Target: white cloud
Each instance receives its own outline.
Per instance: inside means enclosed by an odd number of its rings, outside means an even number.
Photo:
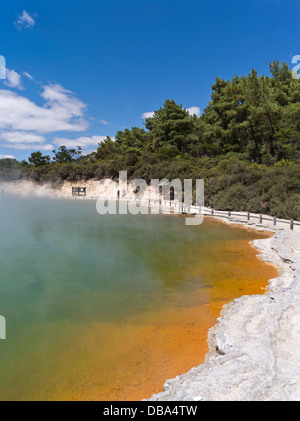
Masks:
[[[34,18],[38,17],[37,16],[36,14],[32,15],[30,15],[27,11],[23,10],[22,14],[21,14],[17,16],[17,20],[15,21],[15,25],[18,30],[26,29],[31,28],[35,25],[36,22]]]
[[[78,132],[86,130],[88,126],[84,113],[86,106],[83,102],[76,98],[72,92],[57,84],[49,84],[42,87],[42,91],[40,95],[44,101],[44,104],[40,105],[17,93],[7,89],[0,89],[0,143],[2,147],[25,150],[30,149],[53,150],[53,146],[47,142],[46,135],[57,132]],[[17,77],[14,84],[17,86]],[[9,83],[13,84],[11,78]]]
[[[35,133],[27,132],[15,131],[11,131],[9,132],[1,132],[0,135],[0,140],[4,141],[10,144],[29,144],[38,143],[40,144],[45,142],[45,137],[37,134]]]
[[[15,143],[13,144],[0,144],[0,146],[17,150],[38,150],[51,151],[54,149],[52,144],[29,144],[19,143]]]
[[[86,129],[88,125],[86,121],[83,117],[83,112],[85,108],[85,104],[73,96],[72,92],[66,90],[61,86],[56,84],[43,87],[44,91],[40,94],[46,102],[44,106],[39,106],[25,97],[9,90],[0,90],[0,130],[23,131],[33,131],[41,133],[48,133],[60,131],[82,131]]]
[[[194,107],[190,107],[186,109],[190,115],[196,115],[198,117],[200,116],[201,112],[200,108],[196,106],[192,106]]]
[[[152,112],[146,112],[142,114],[141,118],[143,119],[150,118],[154,116],[154,111]]]
[[[23,76],[31,80],[35,79],[28,73],[23,71],[22,75],[16,72],[15,70],[6,68],[5,71],[5,77],[3,83],[7,86],[12,88],[16,88],[22,90],[24,89],[22,83],[22,76]]]
[[[11,155],[1,155],[0,153],[0,159],[16,159],[15,156]]]
[[[21,75],[15,71],[10,69],[6,68],[6,79],[4,80],[4,84],[10,87],[14,88],[23,89],[23,87],[21,81]]]
[[[85,137],[85,136],[74,139],[70,139],[57,137],[54,139],[53,143],[58,146],[65,146],[68,148],[74,148],[78,146],[80,146],[83,148],[87,148],[92,146],[96,146],[100,143],[104,141],[105,138],[106,140],[106,136],[100,136],[94,135],[96,136],[89,137]],[[111,139],[114,140],[114,138]]]
[[[23,72],[23,75],[27,77],[28,79],[32,80],[35,78],[27,72]]]
[[[107,122],[109,121],[103,120],[99,120],[100,123],[104,125],[109,125],[112,123]]]

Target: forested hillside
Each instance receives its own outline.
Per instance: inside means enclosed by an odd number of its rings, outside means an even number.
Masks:
[[[143,178],[149,182],[151,178],[194,178],[205,178],[205,200],[206,204],[222,210],[240,210],[273,214],[279,217],[300,219],[300,81],[294,79],[287,64],[276,61],[270,64],[270,76],[259,75],[253,69],[248,76],[235,76],[230,82],[217,78],[212,88],[211,100],[200,117],[193,115],[172,100],[166,100],[162,107],[154,113],[153,117],[146,119],[143,128],[135,127],[116,132],[114,141],[108,136],[91,155],[82,155],[81,148],[69,149],[63,146],[54,152],[52,158],[45,156],[39,151],[32,153],[27,162],[7,159],[0,160],[0,177],[4,180],[23,178],[29,178],[39,182],[46,182],[60,183],[65,180],[77,182],[91,178],[118,177],[119,170],[127,170],[129,178]]]

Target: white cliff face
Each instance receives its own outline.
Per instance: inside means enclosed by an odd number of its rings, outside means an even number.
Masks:
[[[263,260],[271,262],[281,268],[278,278],[270,280],[268,290],[264,295],[244,296],[225,306],[217,323],[209,332],[208,337],[210,349],[203,364],[191,369],[188,373],[178,376],[174,379],[166,381],[163,392],[153,396],[148,400],[155,401],[186,401],[190,400],[199,401],[237,401],[300,400],[300,239],[299,234],[288,230],[278,229],[274,237],[253,242]]]
[[[119,189],[120,198],[122,198],[122,188],[120,192],[120,188],[118,182],[108,179],[104,179],[100,181],[95,179],[89,179],[91,180],[74,182],[64,181],[60,186],[56,186],[49,183],[38,184],[29,180],[21,180],[0,182],[0,195],[5,194],[14,194],[25,197],[32,196],[59,198],[72,198],[72,187],[86,187],[86,198],[91,198],[95,199],[103,197],[104,198],[108,198],[112,197],[117,198],[117,193]],[[138,198],[147,198],[157,199],[161,198],[158,190],[149,186],[147,190],[144,193],[140,192]],[[136,196],[133,190],[132,186],[128,185],[125,194],[125,198],[133,198]]]

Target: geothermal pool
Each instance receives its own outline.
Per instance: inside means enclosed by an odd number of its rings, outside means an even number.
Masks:
[[[258,260],[254,249],[248,245],[250,240],[265,238],[265,234],[234,227],[212,220],[206,220],[200,226],[186,226],[183,217],[172,215],[98,215],[95,201],[75,200],[55,200],[40,198],[24,198],[0,196],[0,313],[6,319],[6,340],[0,340],[0,400],[140,400],[160,391],[166,379],[174,377],[201,363],[208,349],[206,341],[208,329],[214,325],[224,304],[243,294],[262,294],[269,279],[277,275],[275,268]]]

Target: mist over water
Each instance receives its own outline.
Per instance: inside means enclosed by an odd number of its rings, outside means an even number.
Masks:
[[[111,350],[107,350],[107,341],[99,337],[96,350],[77,349],[73,344],[78,344],[91,326],[100,326],[97,331],[106,338],[112,326],[124,327],[133,320],[135,325],[149,323],[149,315],[156,314],[165,309],[178,310],[207,303],[211,300],[210,289],[234,273],[229,268],[233,258],[238,262],[243,256],[227,247],[221,252],[222,246],[259,237],[259,235],[207,221],[196,227],[185,225],[183,217],[164,215],[98,215],[94,201],[55,200],[38,198],[22,198],[11,196],[0,196],[0,314],[6,318],[7,339],[0,342],[0,399],[24,400],[52,397],[57,384],[76,393],[70,348],[77,368],[85,366],[86,377],[84,381],[88,382],[89,371],[94,370],[94,352],[99,353],[98,371],[100,376],[109,354],[115,355],[109,363],[113,366],[124,343],[114,343]],[[103,384],[97,391],[100,400]],[[101,349],[105,350],[105,358],[101,359]],[[131,340],[127,333],[124,342]],[[221,266],[216,270],[218,259]],[[216,258],[221,253],[223,258]]]

